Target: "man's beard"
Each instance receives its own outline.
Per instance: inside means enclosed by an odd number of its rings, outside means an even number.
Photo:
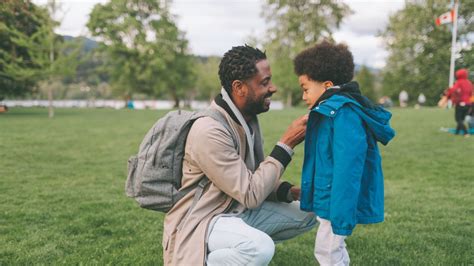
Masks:
[[[251,90],[245,109],[244,108],[245,112],[247,115],[257,115],[261,113],[266,112],[269,110],[269,105],[265,105],[265,99],[271,97],[273,93],[268,93],[259,98],[256,99],[256,98],[255,94]]]

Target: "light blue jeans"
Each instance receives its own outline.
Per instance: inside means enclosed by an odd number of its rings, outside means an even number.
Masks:
[[[302,211],[299,208],[299,202],[285,203],[269,202],[265,201],[259,208],[247,210],[238,216],[222,216],[214,218],[214,224],[209,234],[207,265],[211,266],[216,265],[268,265],[274,254],[275,246],[274,242],[278,242],[292,238],[310,230],[317,224],[315,214]]]

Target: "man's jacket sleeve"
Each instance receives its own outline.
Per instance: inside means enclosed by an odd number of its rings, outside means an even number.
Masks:
[[[357,222],[356,215],[361,182],[368,147],[365,128],[361,118],[346,105],[338,110],[334,119],[333,158],[334,167],[330,205],[330,218],[334,234],[341,235],[350,235]]]

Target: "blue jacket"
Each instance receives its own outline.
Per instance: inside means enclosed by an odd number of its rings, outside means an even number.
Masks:
[[[305,149],[301,190],[301,210],[314,212],[320,217],[331,221],[333,232],[338,235],[350,235],[356,224],[365,224],[381,222],[384,220],[384,185],[380,154],[377,144],[377,140],[385,145],[394,137],[395,132],[389,125],[391,113],[382,109],[373,109],[365,108],[353,99],[335,94],[311,110],[309,117],[305,141]]]

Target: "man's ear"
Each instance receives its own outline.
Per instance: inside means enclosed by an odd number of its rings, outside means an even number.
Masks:
[[[244,82],[243,82],[239,80],[234,80],[232,83],[232,92],[235,96],[240,97],[245,97],[247,92],[247,87]]]

